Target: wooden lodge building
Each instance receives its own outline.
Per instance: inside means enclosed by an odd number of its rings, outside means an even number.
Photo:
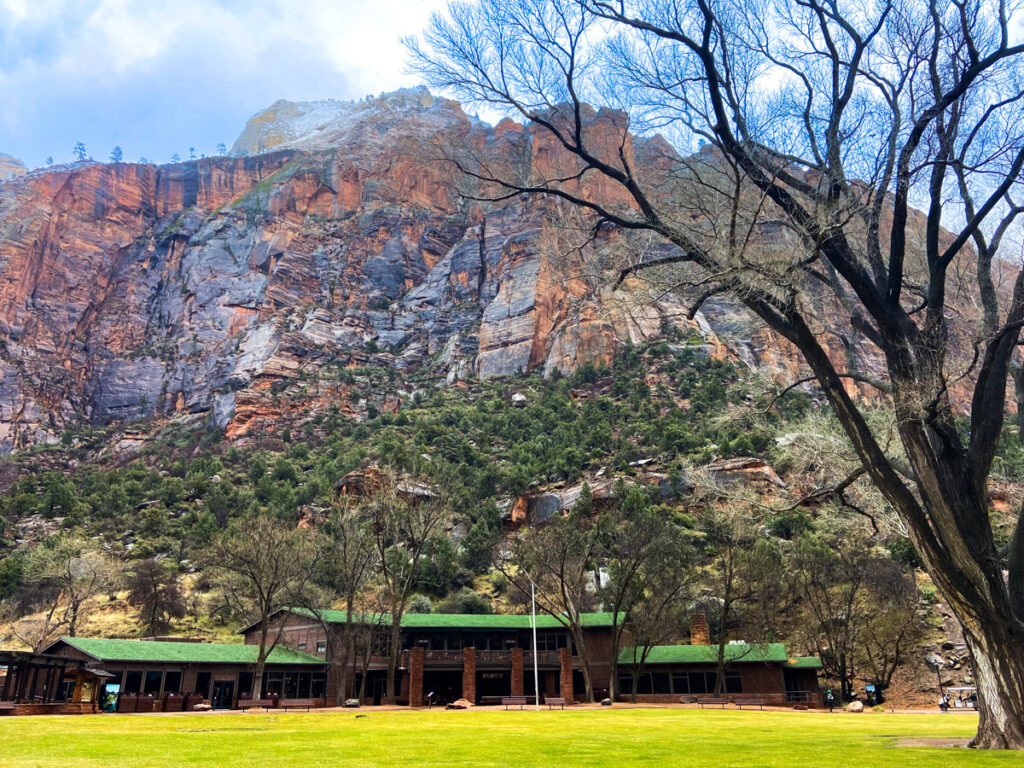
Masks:
[[[537,615],[537,646],[534,650],[530,616],[506,615],[406,614],[402,619],[399,703],[417,706],[446,703],[462,698],[478,704],[499,703],[503,696],[534,696],[534,657],[541,696],[565,698],[567,702],[584,700],[586,694],[581,661],[568,628],[553,616]],[[729,700],[758,699],[767,704],[821,706],[817,675],[822,663],[815,657],[790,658],[782,644],[753,645],[735,643],[725,646],[726,675],[725,688]],[[637,702],[675,702],[711,695],[716,688],[717,646],[711,644],[704,616],[692,616],[692,644],[650,648],[637,683]],[[339,639],[346,616],[343,611],[322,611],[318,616],[304,609],[290,609],[286,617],[279,617],[280,645],[315,654],[326,661],[339,657]],[[612,663],[612,614],[590,613],[581,615],[596,700],[608,696]],[[381,704],[385,689],[388,626],[379,627],[377,655],[370,657],[364,685],[359,660],[353,659],[347,691],[339,698],[333,674],[327,680],[328,701],[355,697],[362,691],[364,704]],[[633,656],[641,651],[627,647],[619,653],[617,699],[631,701]],[[246,643],[258,643],[258,624],[242,629]]]
[[[62,638],[38,654],[0,650],[0,714],[187,711],[196,707],[235,708],[252,698],[259,625],[243,628],[243,643],[217,644],[190,641]],[[443,704],[462,698],[478,704],[497,704],[506,696],[534,696],[534,658],[541,696],[580,701],[586,696],[580,660],[568,629],[552,616],[537,616],[536,649],[529,615],[406,614],[402,619],[399,705]],[[369,626],[377,638],[370,658],[353,659],[346,691],[339,697],[332,665],[339,654],[345,612],[289,609],[273,617],[278,640],[267,661],[259,699],[273,700],[274,705],[300,701],[322,706],[362,694],[363,704],[380,704],[384,698],[389,626]],[[736,643],[725,646],[725,695],[730,701],[756,700],[775,705],[821,706],[817,675],[821,665],[817,657],[790,658],[781,644],[751,645]],[[635,684],[639,702],[694,701],[715,691],[718,646],[710,644],[703,616],[694,616],[691,644],[650,648]],[[582,617],[595,694],[600,699],[608,695],[611,671],[612,615],[592,612]],[[617,699],[629,702],[633,692],[632,662],[639,649],[625,648],[619,653]]]

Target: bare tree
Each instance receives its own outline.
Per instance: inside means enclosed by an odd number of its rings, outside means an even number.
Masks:
[[[872,5],[836,0],[484,0],[476,5],[455,4],[432,20],[423,44],[410,42],[415,67],[432,83],[467,100],[517,116],[562,155],[549,172],[517,174],[454,152],[448,158],[479,185],[478,198],[498,199],[528,193],[560,197],[594,214],[596,227],[653,232],[670,246],[622,269],[619,279],[681,266],[674,283],[701,286],[697,304],[721,292],[731,293],[800,353],[847,434],[866,472],[901,518],[919,555],[962,625],[978,683],[980,718],[975,747],[1024,747],[1024,546],[997,551],[989,521],[986,487],[1003,422],[1010,361],[1024,325],[1024,272],[997,255],[1022,209],[1016,202],[1024,160],[1022,58],[1016,3],[1005,0],[886,0]],[[853,386],[880,386],[890,398],[906,462],[895,462],[873,434]],[[620,107],[597,132],[587,98]],[[971,403],[966,435],[957,430],[953,393]],[[663,143],[634,141],[631,130],[660,130],[682,153]],[[882,376],[868,374],[858,365],[870,352],[881,360]],[[977,297],[980,318],[959,310],[959,295]],[[824,337],[841,339],[849,354],[832,356]],[[688,157],[701,141],[707,150]]]
[[[330,519],[322,528],[325,540],[317,581],[334,597],[340,599],[344,608],[345,618],[339,629],[336,624],[323,624],[329,639],[331,670],[335,677],[338,704],[342,704],[348,685],[348,673],[360,643],[360,638],[367,623],[373,623],[366,606],[365,596],[379,570],[379,555],[370,521],[351,505],[346,497],[335,505]],[[322,617],[322,613],[315,609],[315,615]]]
[[[283,609],[299,604],[303,589],[309,580],[317,558],[317,548],[309,531],[286,524],[267,514],[235,518],[222,533],[216,536],[203,554],[203,559],[208,566],[223,577],[222,585],[229,604],[259,627],[257,659],[255,664],[252,695],[257,698],[261,695],[266,661],[278,643],[287,614]]]
[[[801,541],[795,549],[792,561],[794,579],[807,613],[805,644],[821,658],[824,674],[839,681],[842,701],[853,700],[853,680],[857,673],[857,662],[861,657],[860,640],[868,617],[864,610],[867,588],[866,584],[869,568],[868,559],[859,546],[841,542],[831,547],[819,540],[807,538]]]
[[[403,483],[392,475],[383,475],[379,487],[373,488],[359,506],[358,514],[366,516],[373,534],[383,599],[388,611],[390,624],[390,641],[388,649],[387,696],[389,703],[394,703],[398,696],[398,683],[396,673],[400,653],[401,621],[415,587],[419,567],[429,541],[443,531],[450,515],[444,499],[435,493],[420,495],[403,493]]]
[[[607,513],[600,555],[607,572],[607,580],[599,592],[604,608],[612,614],[612,633],[609,696],[614,702],[618,693],[618,660],[626,633],[630,632],[635,638],[637,627],[661,635],[654,627],[661,626],[690,586],[692,577],[692,551],[681,528],[668,516],[667,511],[653,506],[647,492],[643,488],[618,489],[616,506]],[[634,656],[646,656],[643,649]],[[637,678],[634,674],[634,696]],[[640,617],[633,616],[639,609]]]
[[[61,633],[74,637],[90,600],[112,586],[115,582],[116,570],[109,557],[93,548],[91,543],[75,536],[62,535],[53,537],[31,551],[25,560],[22,584],[18,593],[8,601],[5,611],[13,634],[36,651],[45,647]]]
[[[868,674],[877,691],[876,702],[881,703],[896,671],[922,637],[924,628],[919,614],[920,596],[912,575],[906,574],[891,560],[875,558],[867,577],[867,617],[861,629],[860,651],[863,656],[861,666]]]
[[[584,625],[583,614],[596,605],[596,573],[597,561],[605,531],[602,518],[593,516],[588,494],[581,494],[580,500],[568,514],[555,516],[540,528],[521,531],[498,556],[496,566],[523,595],[529,597],[532,589],[539,607],[569,629],[581,664],[587,701],[594,701],[594,693]]]

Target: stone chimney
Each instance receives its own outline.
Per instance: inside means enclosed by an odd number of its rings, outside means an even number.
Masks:
[[[711,645],[709,630],[705,613],[691,615],[690,622],[690,641],[691,645]]]

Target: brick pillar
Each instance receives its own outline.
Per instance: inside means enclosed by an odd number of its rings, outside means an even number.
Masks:
[[[705,614],[693,614],[690,620],[690,641],[691,645],[711,645],[709,630]]]
[[[522,648],[513,648],[510,653],[511,661],[511,696],[524,696],[524,654]]]
[[[421,646],[417,646],[412,649],[410,654],[409,677],[409,706],[418,707],[422,706],[423,698],[424,656],[424,648]]]
[[[476,649],[472,647],[464,649],[463,656],[464,664],[463,668],[462,691],[462,696],[472,703],[476,704]]]
[[[409,668],[396,670],[396,673],[399,677],[399,689],[398,698],[402,700],[409,701],[410,685],[410,679]],[[391,692],[386,692],[389,697]]]
[[[543,675],[542,680],[541,678],[542,691],[545,696],[556,696],[556,672],[549,670],[542,673]]]
[[[571,650],[568,648],[559,648],[560,670],[560,679],[561,695],[565,700],[567,704],[573,703],[573,674]]]

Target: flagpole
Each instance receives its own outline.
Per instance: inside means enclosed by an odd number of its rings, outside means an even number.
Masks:
[[[534,675],[535,693],[535,706],[539,711],[540,703],[537,638],[535,592],[535,585],[531,578],[531,615],[532,637]]]

